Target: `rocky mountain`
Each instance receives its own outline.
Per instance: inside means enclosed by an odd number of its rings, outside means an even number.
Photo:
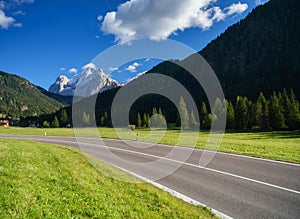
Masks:
[[[57,101],[45,95],[34,85],[27,80],[16,75],[9,74],[4,72],[0,71],[0,116],[5,117],[10,117],[16,119],[21,117],[34,116],[40,116],[40,115],[53,113],[63,107],[64,105]]]
[[[100,93],[106,90],[118,87],[120,84],[105,74],[102,69],[97,69],[94,64],[88,64],[83,68],[83,72],[79,74],[74,75],[71,79],[65,76],[59,76],[56,80],[56,82],[49,87],[49,92],[66,96],[71,96],[86,97],[91,96],[95,94]]]

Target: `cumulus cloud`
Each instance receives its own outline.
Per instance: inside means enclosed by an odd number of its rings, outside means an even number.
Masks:
[[[8,29],[15,21],[16,20],[12,17],[10,17],[6,16],[5,12],[1,10],[0,11],[0,27],[3,29]]]
[[[67,68],[63,67],[58,70],[62,71],[65,71],[66,69]]]
[[[70,70],[69,68],[69,73],[75,74],[79,71],[75,68],[71,68]]]
[[[136,62],[132,64],[134,65],[133,66],[137,67],[141,65],[140,64]]]
[[[3,29],[7,29],[12,26],[15,27],[21,28],[23,26],[21,22],[16,23],[16,21],[14,17],[12,17],[6,16],[6,12],[9,11],[13,16],[24,15],[26,13],[20,10],[13,12],[10,11],[10,9],[20,6],[25,3],[33,3],[36,1],[34,0],[0,0],[0,28]]]
[[[128,71],[132,72],[136,72],[136,67],[134,65],[130,65],[125,69]]]
[[[235,4],[233,4],[230,6],[226,8],[225,9],[226,13],[227,11],[227,15],[240,14],[244,12],[244,11],[248,9],[248,5],[247,4],[243,4],[239,2]]]
[[[154,40],[161,40],[166,39],[171,35],[189,28],[194,27],[199,28],[204,30],[210,28],[214,23],[225,19],[226,17],[236,13],[241,13],[247,9],[249,5],[238,3],[223,9],[213,4],[218,0],[163,0],[130,0],[120,5],[116,11],[110,12],[105,15],[100,29],[105,33],[114,35],[117,42],[126,43],[136,38],[143,37],[148,37]]]
[[[136,72],[136,68],[140,66],[140,64],[136,62],[134,63],[133,64],[128,66],[125,70],[132,72]]]

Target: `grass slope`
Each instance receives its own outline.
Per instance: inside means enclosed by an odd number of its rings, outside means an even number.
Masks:
[[[0,218],[214,218],[213,214],[205,208],[190,205],[148,184],[132,184],[114,180],[106,177],[95,169],[80,152],[66,148],[27,141],[6,140],[0,139]],[[98,162],[93,165],[101,166],[104,171],[112,171],[116,174],[124,174],[124,173],[103,163]]]

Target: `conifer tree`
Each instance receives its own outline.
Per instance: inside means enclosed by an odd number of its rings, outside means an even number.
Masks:
[[[273,130],[281,130],[285,128],[286,128],[284,116],[283,112],[283,108],[276,93],[274,92],[270,99],[269,105],[270,111],[269,115],[270,121],[270,125]]]
[[[210,117],[205,103],[206,102],[202,102],[201,110],[200,119],[201,120],[200,123],[200,127],[205,129],[209,129],[211,124],[211,115]]]
[[[247,104],[247,98],[242,97],[238,96],[237,99],[235,109],[235,121],[236,129],[245,129],[248,127],[248,123],[249,117],[248,119]]]
[[[142,121],[140,113],[138,113],[137,116],[137,127],[140,128],[142,127]]]
[[[149,126],[149,114],[144,113],[143,116],[143,127],[148,128]]]
[[[260,92],[257,102],[256,111],[256,118],[258,126],[259,129],[263,130],[267,130],[270,128],[269,119],[269,106],[268,102],[262,92]]]
[[[189,127],[189,116],[186,104],[182,96],[181,95],[179,102],[179,113],[181,117],[181,128],[185,129]]]
[[[66,127],[68,125],[69,121],[68,117],[67,112],[64,108],[62,111],[61,109],[60,119],[60,123],[61,127]]]
[[[158,127],[162,128],[165,127],[166,127],[167,123],[166,125],[166,120],[161,108],[159,108],[158,113]]]
[[[190,120],[190,126],[193,130],[194,129],[196,128],[198,124],[195,118],[195,116],[193,110],[191,111]]]
[[[233,105],[230,101],[226,101],[227,109],[227,119],[226,128],[229,129],[234,129],[235,125],[235,114]]]
[[[288,124],[289,128],[295,130],[300,128],[300,118],[299,103],[295,96],[295,95],[292,89],[291,88],[289,97],[290,101],[290,104],[288,108],[288,113],[287,111],[289,122],[288,120]]]
[[[59,121],[56,115],[51,123],[51,126],[54,128],[58,128],[59,126]]]
[[[155,106],[152,110],[151,121],[150,122],[150,126],[156,128],[157,126],[158,120],[157,122],[158,119],[158,115],[157,117],[158,112],[157,114],[157,109]]]

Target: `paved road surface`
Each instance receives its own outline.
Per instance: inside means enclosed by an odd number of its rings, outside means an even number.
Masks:
[[[222,153],[216,153],[212,160],[207,166],[203,167],[199,166],[199,162],[204,152],[208,155],[214,155],[207,151],[178,147],[174,151],[172,146],[160,145],[152,145],[148,143],[107,139],[100,140],[96,138],[83,138],[63,137],[56,137],[1,135],[0,138],[11,138],[32,140],[56,144],[78,148],[78,142],[83,151],[108,162],[134,173],[151,180],[185,195],[225,214],[234,218],[300,218],[300,165]],[[189,158],[184,162],[186,156]]]

